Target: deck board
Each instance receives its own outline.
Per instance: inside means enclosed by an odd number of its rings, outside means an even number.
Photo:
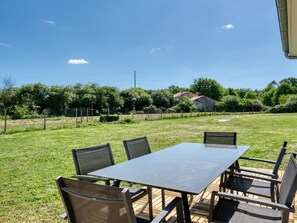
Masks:
[[[190,207],[191,219],[192,223],[208,223],[208,216],[209,212],[208,211],[210,203],[211,195],[212,191],[218,191],[220,179],[218,178],[210,184],[203,192],[198,195],[188,196],[189,203]],[[138,216],[146,218],[148,217],[148,203],[147,196],[146,196],[134,203],[133,207],[136,214]],[[161,189],[153,189],[152,193],[153,199],[153,212],[155,217],[162,209],[161,193]],[[180,193],[169,191],[165,191],[165,197],[167,205],[174,197],[181,197]],[[289,223],[297,223],[297,212],[295,211],[294,213],[290,213]],[[169,216],[168,223],[174,223],[176,218],[176,214],[173,210],[173,213]],[[296,208],[297,202],[296,195],[293,201],[293,204]],[[281,178],[284,172],[280,172],[280,176]],[[259,198],[256,196],[249,196],[255,198]],[[270,172],[269,169],[265,171]]]

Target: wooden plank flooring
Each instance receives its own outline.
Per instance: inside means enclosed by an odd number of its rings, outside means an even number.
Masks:
[[[192,223],[207,223],[208,213],[211,196],[211,192],[215,190],[218,191],[219,187],[219,178],[218,178],[208,186],[201,194],[192,196],[188,196],[189,203]],[[134,210],[137,215],[143,217],[148,218],[148,208],[147,195],[141,199],[134,204]],[[153,189],[153,211],[155,216],[160,212],[162,208],[161,195],[161,190],[157,189]],[[178,193],[169,191],[166,191],[166,203],[167,205],[174,197],[178,197],[182,196]],[[289,223],[297,223],[297,212],[293,213],[290,213],[290,218]],[[169,216],[168,223],[174,223],[176,218],[175,219],[175,214],[174,210],[173,213]],[[296,195],[293,202],[293,203],[296,208],[297,203]],[[259,198],[256,196],[252,196],[250,197]],[[281,176],[284,173],[280,172]],[[268,170],[265,171],[269,172]]]

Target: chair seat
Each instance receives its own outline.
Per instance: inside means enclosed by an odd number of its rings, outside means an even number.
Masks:
[[[129,193],[133,200],[133,197],[139,195],[143,193],[145,194],[147,193],[147,189],[145,188],[138,188],[132,187],[120,186],[120,188],[125,189],[125,188],[129,189]]]
[[[225,186],[226,186],[227,189],[234,190],[242,192],[248,193],[265,197],[270,198],[271,198],[271,188],[270,190],[271,185],[269,182],[261,181],[247,178],[234,176],[230,176],[227,181]]]
[[[240,223],[281,223],[282,221],[281,216],[281,212],[277,210],[272,209],[240,202],[232,200],[221,198],[217,204],[214,210],[213,215],[213,220],[221,222]]]

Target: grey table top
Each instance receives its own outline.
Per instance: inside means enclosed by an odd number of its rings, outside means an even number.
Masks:
[[[182,192],[198,194],[203,190],[243,154],[250,146],[231,146],[204,144],[192,143],[182,143],[177,145],[134,159],[112,166],[89,173],[89,175],[97,176],[141,184],[148,186]]]

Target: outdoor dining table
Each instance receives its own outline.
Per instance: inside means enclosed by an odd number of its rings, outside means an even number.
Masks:
[[[89,175],[104,177],[117,180],[141,184],[146,186],[179,192],[181,193],[184,207],[185,221],[189,223],[191,222],[187,194],[199,194],[241,156],[250,146],[242,146],[220,145],[210,144],[188,143],[181,143],[168,148],[164,149],[115,165],[89,173]]]

